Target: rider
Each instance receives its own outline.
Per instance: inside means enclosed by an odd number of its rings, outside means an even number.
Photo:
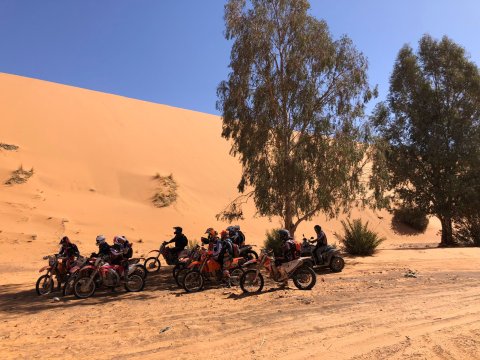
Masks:
[[[120,252],[121,252],[126,259],[127,259],[131,258],[133,254],[133,250],[132,245],[127,239],[125,236],[115,236],[114,239],[114,244],[112,247],[115,251]]]
[[[111,255],[110,246],[106,241],[106,239],[104,235],[98,235],[96,238],[96,244],[99,248],[99,249],[98,253],[92,253],[91,257],[109,256]]]
[[[227,229],[229,236],[233,243],[237,245],[238,247],[242,247],[245,243],[245,235],[240,230],[240,226],[238,225],[234,225],[236,226],[231,226],[227,227]]]
[[[181,227],[177,226],[173,228],[174,230],[174,238],[167,242],[166,244],[175,243],[175,247],[171,248],[170,250],[173,256],[174,255],[177,259],[179,254],[188,244],[188,240],[187,237],[183,234],[183,230]]]
[[[314,229],[317,235],[315,240],[316,244],[314,252],[318,260],[323,262],[322,253],[328,248],[328,244],[326,235],[322,229],[320,225],[316,225],[315,224]]]
[[[80,254],[77,246],[73,243],[70,240],[67,236],[64,236],[60,241],[59,245],[61,245],[58,256],[65,258],[65,263],[67,267],[68,268],[76,256],[77,258]]]
[[[208,251],[213,251],[218,241],[219,241],[218,232],[216,231],[212,228],[208,228],[205,232],[205,234],[208,234],[207,238],[202,238],[202,243],[206,245],[208,245]]]
[[[233,257],[233,244],[231,240],[228,236],[227,231],[223,230],[221,233],[220,240],[218,241],[213,254],[214,259],[220,264],[221,271],[223,272],[223,275],[227,282],[227,287],[231,286],[229,269],[231,265],[231,261]]]
[[[284,263],[289,262],[297,258],[298,256],[296,244],[291,236],[289,231],[285,229],[278,230],[278,234],[282,242],[281,248],[282,252],[282,257],[277,257],[278,263],[278,270],[281,276],[280,279],[283,283],[283,287],[288,285],[288,275],[282,265]]]

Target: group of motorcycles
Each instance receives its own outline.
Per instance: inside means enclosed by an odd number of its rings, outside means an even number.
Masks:
[[[122,284],[128,292],[135,292],[143,290],[145,283],[145,279],[148,273],[144,265],[139,263],[139,259],[133,259],[129,261],[127,270],[123,265],[110,264],[106,258],[100,256],[87,258],[83,256],[78,256],[73,262],[56,254],[54,255],[45,256],[43,260],[48,260],[48,265],[41,268],[39,272],[46,272],[39,277],[36,283],[36,291],[38,295],[45,295],[53,292],[55,287],[66,296],[72,293],[78,298],[87,298],[94,295],[96,290],[103,287],[112,289],[113,290]]]
[[[178,286],[188,292],[197,292],[204,288],[205,282],[218,283],[226,281],[220,265],[213,257],[213,248],[204,246],[206,239],[202,238],[202,245],[196,245],[188,250],[184,250],[177,255],[172,253],[166,242],[162,243],[159,250],[151,250],[157,255],[144,258],[129,259],[128,269],[121,265],[112,265],[104,257],[90,257],[78,256],[73,262],[55,255],[43,257],[48,261],[48,265],[41,268],[39,272],[46,272],[37,279],[36,290],[38,295],[45,295],[54,291],[56,277],[56,287],[65,295],[73,294],[78,298],[87,298],[94,295],[95,291],[100,288],[109,288],[113,290],[123,284],[126,291],[134,292],[143,290],[148,273],[159,272],[161,265],[160,255],[164,258],[167,264],[173,266],[172,274]],[[310,241],[303,237],[303,241],[298,247],[300,257],[287,263],[277,264],[273,251],[268,249],[262,249],[259,256],[250,245],[244,245],[240,247],[238,256],[231,260],[228,270],[229,275],[228,284],[232,286],[240,286],[244,293],[258,293],[262,291],[265,282],[262,270],[274,281],[279,283],[291,279],[296,287],[301,290],[308,290],[313,288],[316,283],[316,274],[314,269],[324,267],[330,268],[331,272],[341,272],[344,267],[344,261],[336,248],[329,246],[321,252]]]

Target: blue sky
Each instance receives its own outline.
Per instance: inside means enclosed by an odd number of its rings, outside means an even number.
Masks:
[[[223,0],[4,0],[0,0],[0,72],[17,74],[199,111],[216,114],[216,87],[228,74],[230,45],[223,37]],[[334,38],[346,33],[370,61],[369,75],[372,84],[379,84],[380,99],[384,98],[388,90],[388,81],[397,52],[404,43],[414,46],[425,32],[435,37],[448,36],[466,48],[473,61],[480,65],[480,0],[311,0],[311,15],[327,20]]]

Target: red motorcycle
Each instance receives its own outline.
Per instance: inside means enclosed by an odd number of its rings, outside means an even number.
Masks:
[[[178,259],[184,257],[188,256],[188,250],[183,250],[178,253],[178,255],[172,252],[170,248],[166,246],[168,242],[164,241],[160,246],[159,250],[153,250],[148,253],[156,252],[157,256],[150,257],[145,260],[144,265],[146,269],[149,273],[154,272],[159,272],[161,265],[160,258],[159,260],[161,254],[163,256],[168,265],[175,265],[178,263]],[[175,276],[176,269],[174,267],[173,271]]]
[[[118,265],[112,265],[106,262],[100,257],[95,260],[94,265],[87,265],[82,268],[81,275],[78,276],[74,283],[73,288],[74,295],[78,298],[87,298],[93,295],[97,289],[103,286],[114,289],[123,283],[126,290],[130,292],[135,292],[143,290],[145,284],[144,280],[141,276],[134,273],[128,273],[132,270],[127,270],[125,275],[124,266]]]
[[[43,257],[44,260],[48,260],[48,264],[40,269],[39,272],[47,272],[39,277],[36,283],[36,291],[38,295],[46,295],[54,291],[54,275],[57,281],[57,286],[59,290],[62,284],[66,279],[69,271],[70,263],[67,258],[61,257],[57,254]]]

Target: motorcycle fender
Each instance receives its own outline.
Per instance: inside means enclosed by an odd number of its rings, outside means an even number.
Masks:
[[[80,268],[79,266],[75,266],[70,269],[70,273],[72,273],[72,274],[78,271]]]
[[[87,270],[93,270],[97,269],[95,267],[91,265],[87,265],[87,266],[82,267],[81,271],[82,269],[82,271]]]
[[[153,253],[159,253],[160,255],[160,251],[158,250],[152,250],[148,252],[148,254]]]
[[[256,264],[258,260],[259,259],[252,259],[242,264],[242,266],[248,266],[252,264]]]
[[[189,269],[194,268],[201,265],[201,262],[199,261],[194,261],[190,263],[188,267]]]
[[[304,263],[304,259],[306,258],[299,258],[283,264],[282,265],[287,273],[290,274],[294,272],[294,271]]]
[[[42,267],[39,271],[40,272],[42,272],[46,270],[51,270],[51,266],[46,266]]]

